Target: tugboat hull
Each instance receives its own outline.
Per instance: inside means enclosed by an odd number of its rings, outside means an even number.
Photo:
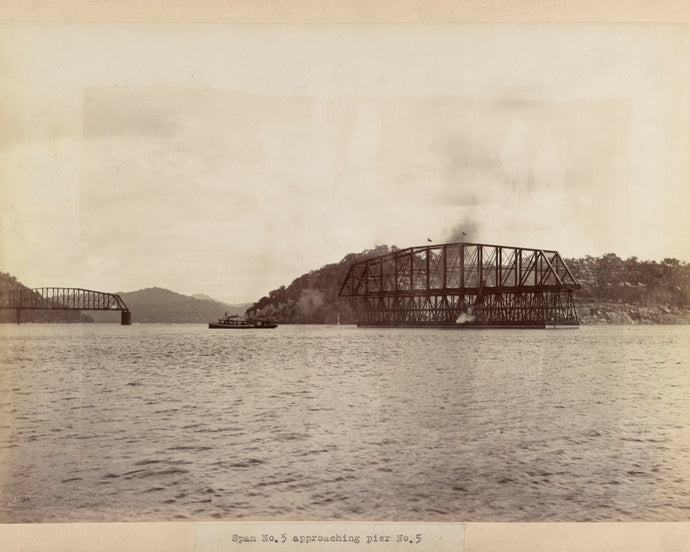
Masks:
[[[216,323],[209,323],[209,329],[273,329],[277,327],[277,324],[273,323],[253,324],[238,324],[232,325]]]
[[[270,320],[250,319],[236,319],[239,317],[226,315],[224,318],[219,319],[218,322],[210,322],[208,326],[211,329],[272,329],[277,327],[277,323]]]

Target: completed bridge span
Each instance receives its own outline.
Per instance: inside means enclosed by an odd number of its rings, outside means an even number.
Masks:
[[[47,287],[39,288],[17,288],[0,291],[0,309],[16,310],[18,325],[20,321],[20,310],[74,310],[78,311],[89,310],[112,311],[121,311],[121,325],[131,325],[132,321],[131,312],[120,296],[115,294],[78,288]]]

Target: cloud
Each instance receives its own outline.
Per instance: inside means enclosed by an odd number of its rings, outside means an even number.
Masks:
[[[445,228],[442,235],[456,242],[464,230],[474,241],[514,243],[516,227],[525,246],[566,246],[586,243],[592,231],[591,216],[594,211],[603,231],[612,230],[612,198],[626,186],[628,174],[630,108],[627,102],[616,100],[586,101],[516,101],[454,98],[425,100],[399,100],[381,103],[381,129],[380,176],[397,195],[432,213],[437,225]],[[564,242],[563,228],[574,234]]]
[[[2,229],[9,227],[31,268],[17,275],[73,285],[88,273],[96,288],[113,281],[122,290],[144,285],[164,285],[174,290],[255,298],[309,270],[380,242],[406,246],[451,238],[469,227],[472,241],[553,247],[568,255],[614,252],[645,257],[682,256],[687,247],[688,113],[686,78],[687,43],[683,28],[512,26],[498,29],[481,26],[330,28],[190,26],[100,26],[90,30],[77,26],[10,27],[2,54],[8,86],[2,88],[3,185],[8,181],[13,193],[2,191]]]

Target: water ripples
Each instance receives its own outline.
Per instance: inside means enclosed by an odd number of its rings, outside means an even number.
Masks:
[[[690,327],[601,327],[567,331],[505,331],[367,330],[350,327],[283,327],[271,332],[211,332],[200,326],[149,325],[117,326],[6,325],[0,334],[0,445],[3,461],[0,471],[0,522],[255,519],[473,521],[685,521],[690,511],[690,432],[686,423],[690,415]]]

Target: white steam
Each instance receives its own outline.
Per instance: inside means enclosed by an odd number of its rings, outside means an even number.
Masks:
[[[458,324],[466,324],[475,321],[475,317],[472,313],[472,309],[470,308],[467,312],[463,313],[460,314],[455,323]]]

